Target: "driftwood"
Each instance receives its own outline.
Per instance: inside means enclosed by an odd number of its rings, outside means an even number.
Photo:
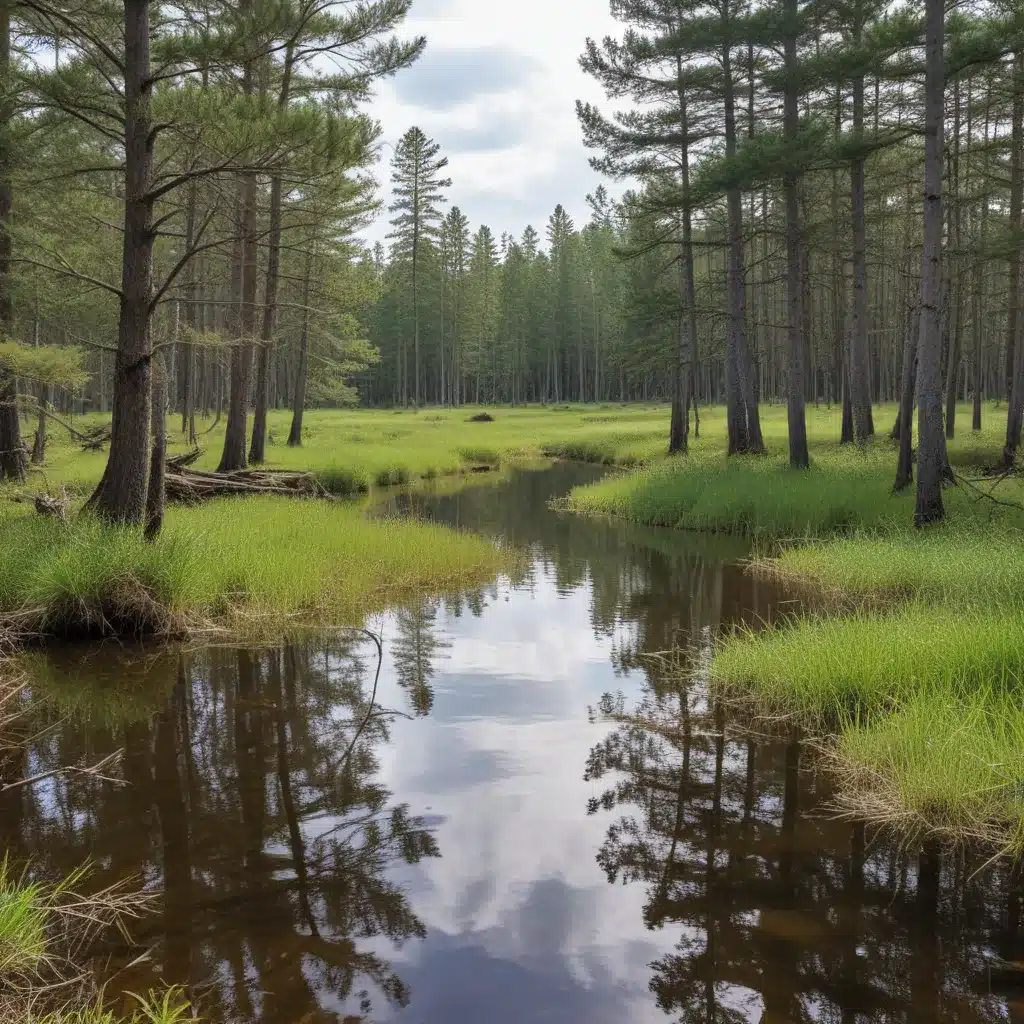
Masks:
[[[242,470],[225,473],[211,472],[190,468],[203,452],[197,448],[185,454],[168,458],[165,482],[167,501],[194,504],[211,498],[232,495],[275,495],[293,497],[326,498],[332,497],[311,472],[274,470]]]

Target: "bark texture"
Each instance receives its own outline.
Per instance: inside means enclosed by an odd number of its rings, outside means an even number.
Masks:
[[[790,170],[784,180],[786,215],[786,260],[788,335],[789,350],[788,357],[787,404],[789,444],[789,460],[791,468],[804,469],[809,467],[805,409],[806,372],[805,355],[806,339],[804,321],[804,277],[798,181],[795,171]],[[795,144],[798,132],[799,102],[796,62],[797,38],[797,0],[786,0],[787,19],[790,25],[784,40],[784,52],[786,71],[786,85],[784,101],[784,133],[791,146]]]
[[[925,172],[920,328],[918,363],[918,462],[915,522],[921,525],[941,520],[944,515],[942,484],[948,468],[942,413],[941,377],[941,300],[943,216],[942,193],[945,70],[944,65],[944,0],[927,0],[926,11],[925,158]]]
[[[154,138],[151,105],[149,21],[149,0],[124,0],[125,58],[125,186],[122,281],[112,403],[111,441],[106,469],[88,504],[102,517],[114,523],[141,525],[144,519],[150,462],[150,429],[152,398],[150,318],[153,243],[151,194]]]

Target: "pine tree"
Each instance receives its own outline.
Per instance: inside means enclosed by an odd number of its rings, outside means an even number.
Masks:
[[[443,193],[451,184],[451,179],[439,177],[439,173],[448,165],[448,158],[439,156],[440,145],[426,137],[422,130],[414,126],[407,131],[396,148],[392,164],[392,176],[394,201],[388,209],[397,215],[391,222],[394,230],[387,236],[394,240],[393,258],[408,260],[411,278],[414,348],[414,405],[418,408],[421,403],[420,297],[421,274],[425,249],[433,245],[440,233],[440,206],[447,201]],[[402,387],[403,405],[408,403],[408,381],[403,378]]]

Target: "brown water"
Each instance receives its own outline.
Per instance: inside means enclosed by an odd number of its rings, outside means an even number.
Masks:
[[[711,639],[726,624],[766,619],[780,610],[780,595],[742,573],[736,543],[559,515],[545,505],[588,471],[557,466],[441,498],[396,499],[394,507],[530,545],[533,561],[523,579],[406,608],[367,624],[384,635],[384,657],[375,704],[370,704],[377,658],[373,643],[352,635],[305,637],[278,649],[144,650],[117,648],[54,651],[34,666],[32,689],[78,711],[29,749],[23,771],[92,761],[121,747],[125,782],[55,779],[6,799],[0,823],[10,853],[54,874],[92,858],[96,885],[132,873],[165,892],[160,913],[132,929],[136,945],[109,947],[115,966],[149,946],[152,959],[121,981],[137,989],[161,980],[187,984],[206,1020],[279,1023],[369,1020],[455,1024],[549,1021],[597,1024],[669,1021],[1024,1021],[1024,986],[994,961],[1023,959],[1018,873],[927,848],[907,850],[822,815],[829,788],[800,746],[750,740],[705,702],[698,682]],[[646,654],[688,644],[697,682],[684,694]],[[636,726],[621,715],[640,706],[657,728]]]

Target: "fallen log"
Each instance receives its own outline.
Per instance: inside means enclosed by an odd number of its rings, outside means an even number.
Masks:
[[[37,494],[34,499],[34,507],[37,514],[44,517],[57,519],[64,523],[68,521],[69,502],[66,496],[56,497],[44,494]]]
[[[175,471],[175,472],[190,466],[200,458],[204,452],[200,447],[194,447],[191,451],[174,456],[169,456],[166,460],[167,471]]]
[[[167,501],[190,504],[196,504],[212,498],[235,495],[272,495],[292,497],[333,498],[319,482],[313,473],[300,471],[268,470],[244,470],[220,473],[190,468],[190,463],[195,461],[202,452],[195,451],[168,459],[165,481]]]

